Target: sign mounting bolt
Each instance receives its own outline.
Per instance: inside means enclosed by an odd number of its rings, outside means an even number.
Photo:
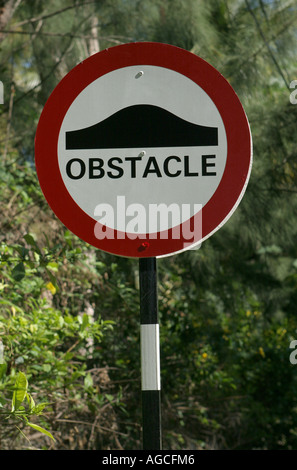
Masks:
[[[138,247],[138,251],[141,252],[148,249],[150,245],[150,243],[145,241],[146,242],[140,243],[142,244]]]
[[[143,71],[139,71],[136,75],[135,78],[137,79],[143,76],[144,74],[144,72]]]

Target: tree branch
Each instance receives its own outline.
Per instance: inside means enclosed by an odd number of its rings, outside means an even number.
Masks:
[[[245,0],[246,5],[248,10],[252,17],[255,23],[259,33],[265,45],[272,60],[283,80],[289,91],[290,87],[273,53],[267,41],[260,25],[255,14],[254,13],[250,5],[248,0]]]
[[[65,12],[66,11],[74,8],[83,7],[90,4],[96,4],[95,0],[91,1],[86,1],[82,3],[78,3],[70,6],[65,7],[54,12],[37,17],[22,21],[14,25],[15,29],[26,24],[31,24],[38,21],[47,19],[57,15]]]
[[[1,8],[0,9],[0,41],[4,40],[5,35],[3,34],[3,30],[4,28],[8,23],[12,17],[15,11],[18,7],[21,2],[21,0],[8,0],[5,6]]]

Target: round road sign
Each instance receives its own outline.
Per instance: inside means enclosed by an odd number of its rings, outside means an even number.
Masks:
[[[64,77],[51,94],[42,112],[36,133],[35,154],[37,172],[42,190],[51,208],[64,225],[83,240],[104,251],[127,257],[155,257],[166,256],[199,246],[227,221],[238,205],[245,191],[250,173],[252,160],[251,134],[247,118],[237,95],[222,75],[208,63],[192,53],[170,45],[155,43],[130,43],[105,50],[96,54],[79,64]]]

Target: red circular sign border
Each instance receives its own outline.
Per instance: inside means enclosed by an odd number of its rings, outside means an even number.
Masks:
[[[46,103],[40,117],[35,138],[35,160],[37,173],[42,191],[51,208],[64,225],[84,241],[104,251],[126,257],[149,257],[164,256],[183,251],[188,240],[171,238],[171,230],[168,230],[168,239],[154,238],[147,233],[146,239],[131,239],[127,236],[118,236],[114,231],[114,239],[106,238],[100,241],[95,237],[94,230],[96,221],[89,216],[77,205],[68,192],[61,177],[58,161],[57,143],[61,126],[67,110],[81,91],[97,78],[119,68],[138,65],[148,65],[164,67],[180,73],[191,79],[205,91],[215,104],[223,120],[227,138],[227,160],[223,176],[217,189],[202,211],[202,240],[194,239],[193,244],[203,241],[211,235],[227,221],[239,203],[245,190],[251,169],[252,155],[252,145],[249,124],[241,103],[231,86],[219,72],[204,60],[190,52],[172,45],[148,42],[122,44],[100,52],[90,57],[73,68],[59,83],[53,91]]]

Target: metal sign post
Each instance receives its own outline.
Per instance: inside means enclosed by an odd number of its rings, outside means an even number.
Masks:
[[[160,363],[159,336],[158,304],[157,293],[157,273],[156,258],[139,258],[139,265],[140,293],[140,320],[141,360],[142,407],[143,429],[143,450],[162,450],[161,435],[161,402]]]

